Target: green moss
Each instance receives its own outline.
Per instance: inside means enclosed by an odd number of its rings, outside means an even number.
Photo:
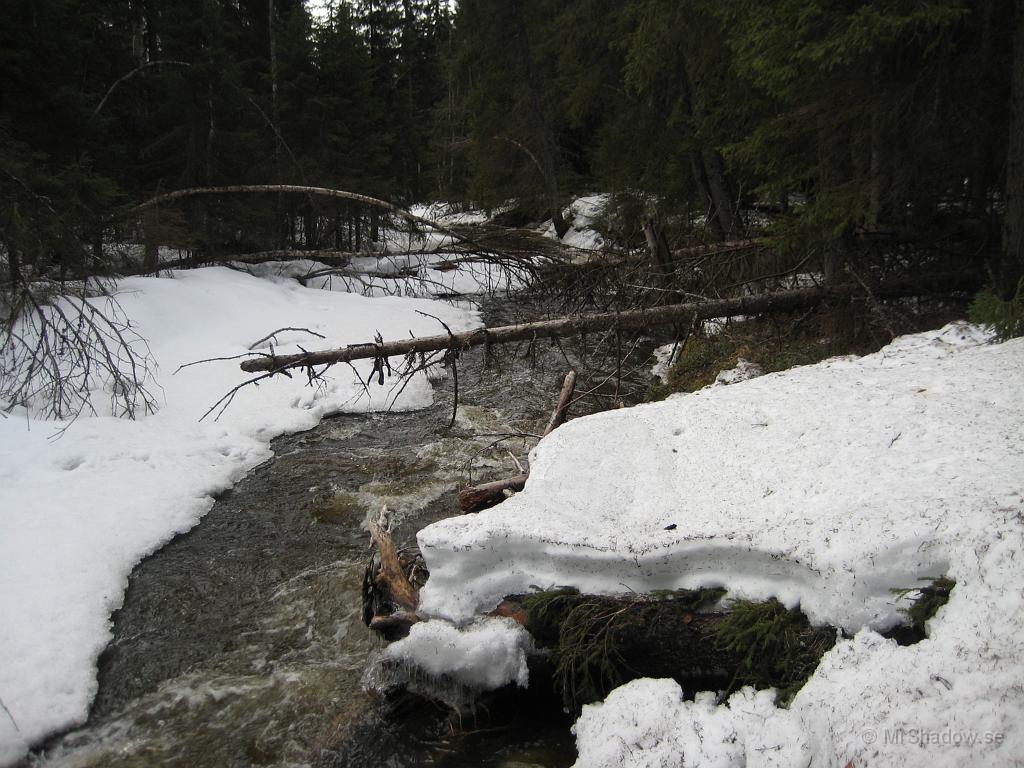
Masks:
[[[739,358],[743,358],[760,366],[766,374],[802,365],[813,364],[848,350],[830,339],[793,337],[786,339],[772,338],[760,324],[748,323],[735,326],[728,332],[709,337],[691,337],[686,342],[666,376],[665,382],[655,382],[648,390],[646,400],[651,401],[660,400],[676,392],[692,392],[714,383],[720,372],[735,367]]]
[[[728,591],[721,587],[709,587],[695,590],[680,589],[668,590],[655,590],[648,593],[648,597],[657,600],[671,600],[677,603],[681,610],[696,611],[707,608],[722,598]]]
[[[919,588],[900,588],[891,590],[900,597],[905,597],[916,592],[910,607],[903,609],[909,620],[911,625],[922,637],[926,635],[926,625],[929,620],[934,617],[938,610],[948,602],[950,594],[955,585],[955,581],[945,576],[931,580],[929,585]]]
[[[832,628],[813,628],[803,613],[797,609],[787,609],[774,598],[765,602],[733,601],[730,605],[730,613],[718,629],[717,640],[719,647],[740,655],[742,660],[729,691],[748,685],[758,688],[778,688],[778,703],[786,705],[818,666],[821,656],[835,644],[836,634]]]
[[[554,668],[554,687],[568,710],[578,712],[584,704],[601,700],[615,687],[637,676],[624,661],[620,644],[629,637],[630,632],[618,632],[638,606],[668,600],[678,603],[678,611],[695,611],[720,599],[726,590],[719,588],[692,590],[667,590],[627,599],[582,595],[574,587],[562,587],[528,595],[521,601],[529,617],[529,631],[539,645],[552,648]]]
[[[570,586],[530,594],[521,600],[529,618],[528,629],[540,647],[551,649],[554,687],[568,710],[577,711],[585,704],[603,699],[612,689],[629,680],[648,675],[675,676],[684,687],[696,685],[729,692],[746,685],[778,688],[778,703],[786,705],[817,667],[822,655],[835,644],[837,633],[832,627],[812,627],[801,611],[787,609],[775,599],[765,602],[731,601],[728,614],[704,613],[725,595],[725,589],[668,590],[629,597],[583,595]],[[663,654],[657,661],[649,656],[651,649],[663,649],[666,642],[672,644],[685,625],[690,626],[691,640],[707,651],[695,657],[666,662]],[[727,666],[737,662],[735,670]]]

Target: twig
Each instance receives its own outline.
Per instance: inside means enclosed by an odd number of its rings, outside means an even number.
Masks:
[[[171,60],[160,60],[147,62],[137,67],[114,82],[110,87],[97,106],[94,110],[91,116],[94,117],[99,114],[105,104],[116,88],[124,82],[145,70],[153,67],[164,66],[173,66],[189,68],[191,65],[187,62]]]
[[[327,338],[323,335],[306,328],[292,327],[284,327],[276,330],[263,337],[252,344],[247,348],[251,351],[264,342],[276,337],[277,334],[287,331],[304,332],[321,339]]]

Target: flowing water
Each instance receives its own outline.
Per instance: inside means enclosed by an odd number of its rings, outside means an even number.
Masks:
[[[455,426],[449,430],[454,379],[450,374],[435,387],[435,406],[413,413],[340,415],[323,421],[316,429],[276,439],[273,457],[220,497],[199,525],[141,563],[132,575],[123,608],[114,616],[114,640],[99,662],[99,691],[87,724],[48,743],[31,761],[51,767],[232,766],[565,766],[575,757],[568,720],[537,692],[496,700],[461,718],[425,700],[409,696],[388,698],[364,689],[364,676],[381,644],[362,624],[360,587],[370,551],[364,521],[386,503],[394,513],[396,543],[413,543],[415,531],[432,521],[458,513],[454,490],[467,483],[519,473],[510,453],[523,461],[534,440],[507,434],[541,432],[569,364],[561,347],[539,344],[533,349],[504,349],[485,366],[482,351],[465,354],[458,367],[459,405]],[[487,303],[488,323],[507,319],[508,301]]]

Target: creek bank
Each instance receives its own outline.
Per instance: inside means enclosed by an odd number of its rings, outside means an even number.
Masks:
[[[435,384],[435,404],[423,411],[385,414],[345,414],[327,418],[310,431],[278,437],[271,445],[275,455],[221,495],[201,523],[135,567],[123,605],[112,617],[114,639],[100,661],[99,691],[86,724],[47,741],[32,758],[43,766],[134,768],[158,763],[184,766],[313,765],[321,754],[366,754],[371,748],[392,766],[419,765],[424,758],[448,765],[500,765],[500,754],[527,764],[558,766],[572,763],[572,741],[567,726],[544,729],[528,718],[533,708],[507,708],[508,718],[476,730],[466,718],[464,733],[452,734],[448,713],[422,700],[396,709],[363,688],[363,675],[380,643],[362,627],[360,586],[368,552],[364,521],[386,503],[394,513],[396,541],[410,542],[420,527],[458,513],[456,490],[467,484],[507,475],[516,468],[507,451],[523,459],[533,440],[524,436],[542,431],[567,366],[561,349],[538,344],[530,351],[511,349],[485,363],[482,351],[466,354],[459,361],[459,410],[455,428],[446,429],[452,408],[452,376]],[[423,721],[422,743],[391,738],[411,710]],[[525,302],[490,299],[484,310],[500,322],[527,303],[526,311],[544,311]],[[479,751],[493,752],[495,763],[482,762]],[[589,403],[579,403],[576,412],[593,410]],[[461,749],[474,756],[459,763]],[[546,749],[564,757],[547,759]]]

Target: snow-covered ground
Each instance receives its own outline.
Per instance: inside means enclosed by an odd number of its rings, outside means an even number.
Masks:
[[[381,256],[355,256],[346,268],[340,270],[310,259],[297,259],[289,261],[275,261],[252,265],[238,264],[239,268],[255,275],[272,279],[301,279],[310,287],[357,294],[368,297],[399,296],[426,298],[449,297],[473,297],[506,293],[521,289],[528,283],[528,271],[511,263],[484,260],[462,259],[452,264],[453,254],[410,253]]]
[[[84,720],[96,689],[96,659],[110,638],[109,614],[121,605],[128,575],[140,559],[197,522],[213,503],[213,495],[228,488],[251,468],[270,457],[269,441],[281,433],[311,428],[327,413],[385,408],[408,409],[429,405],[433,391],[423,374],[418,374],[394,404],[393,380],[366,393],[351,368],[336,366],[318,389],[307,387],[303,376],[273,379],[242,391],[219,420],[197,421],[218,398],[244,379],[237,360],[213,362],[175,371],[181,364],[205,358],[244,354],[262,336],[284,327],[309,329],[326,337],[322,340],[301,331],[281,331],[273,342],[279,353],[370,341],[378,331],[386,339],[443,332],[437,321],[417,313],[417,309],[443,319],[454,331],[478,325],[476,313],[439,302],[405,298],[377,298],[306,288],[289,279],[265,280],[220,267],[173,273],[172,277],[126,279],[119,284],[118,300],[157,360],[160,412],[135,421],[104,417],[80,417],[58,440],[51,439],[66,423],[37,420],[20,408],[0,421],[0,703],[0,766],[19,760],[30,743]],[[95,399],[100,410],[110,397],[98,390]],[[372,362],[356,364],[366,381]]]
[[[490,511],[437,522],[419,532],[419,545],[432,575],[421,593],[421,613],[461,624],[506,596],[540,586],[571,585],[599,594],[724,585],[732,598],[778,598],[789,606],[799,604],[814,623],[836,624],[855,636],[837,643],[787,710],[775,708],[771,692],[740,691],[719,707],[708,697],[685,703],[673,681],[635,681],[585,710],[576,727],[581,766],[906,766],[1021,765],[1024,758],[1024,550],[1024,339],[993,345],[979,328],[957,323],[938,331],[902,338],[865,358],[844,358],[569,422],[539,443],[531,458],[531,475],[525,490]],[[930,622],[928,640],[902,648],[876,633],[901,621],[907,603],[892,592],[945,574],[957,581],[950,600]]]

